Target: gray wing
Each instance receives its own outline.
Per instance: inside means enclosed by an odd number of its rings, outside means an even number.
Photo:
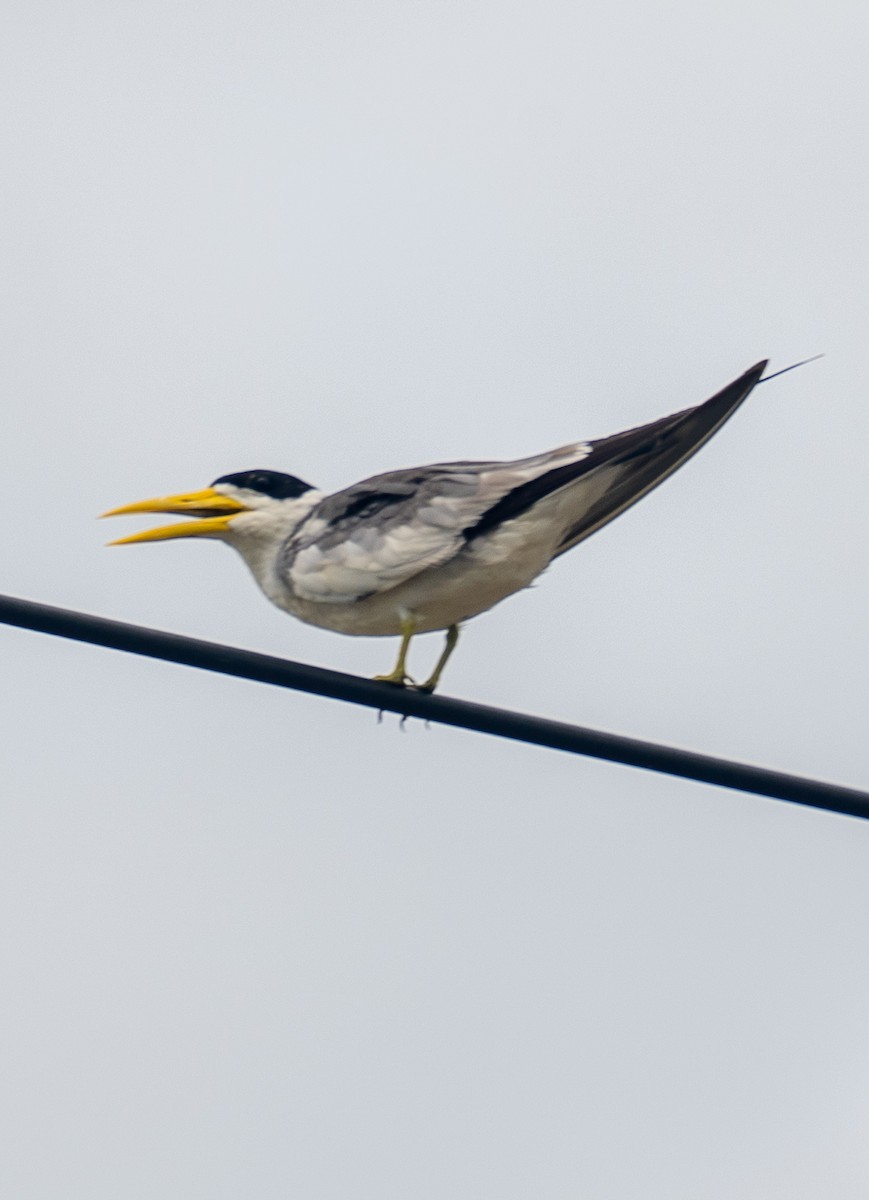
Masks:
[[[283,551],[280,568],[299,597],[325,603],[346,603],[394,588],[426,569],[446,563],[467,548],[473,531],[496,504],[518,488],[552,470],[557,465],[576,464],[590,452],[589,443],[578,443],[536,457],[510,462],[465,462],[441,464],[383,474],[364,481],[322,500]]]
[[[624,511],[683,464],[722,426],[758,383],[767,363],[761,362],[705,403],[644,426],[597,441],[576,443],[535,457],[509,462],[475,462],[442,464],[378,475],[324,499],[284,550],[281,565],[298,596],[326,603],[351,602],[395,587],[424,570],[445,563],[510,522],[518,521],[544,504],[552,526],[553,557],[565,552]]]

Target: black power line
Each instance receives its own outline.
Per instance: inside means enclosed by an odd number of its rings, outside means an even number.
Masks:
[[[0,622],[15,626],[246,679],[323,696],[497,736],[624,764],[861,818],[869,818],[869,793],[572,725],[441,696],[430,695],[271,656],[0,595]]]

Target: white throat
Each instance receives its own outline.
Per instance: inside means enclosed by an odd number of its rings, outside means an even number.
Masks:
[[[286,542],[299,528],[326,493],[313,488],[293,500],[276,501],[266,506],[240,514],[230,522],[223,539],[241,555],[261,589],[272,602],[282,608],[286,587],[280,581],[277,570],[281,551]]]

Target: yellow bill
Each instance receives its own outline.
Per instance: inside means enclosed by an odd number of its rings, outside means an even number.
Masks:
[[[218,536],[226,530],[233,517],[249,509],[244,504],[211,488],[200,491],[141,501],[107,511],[102,516],[134,515],[148,513],[166,513],[178,515],[193,515],[200,519],[190,522],[184,522],[144,531],[113,541],[108,545],[117,545],[195,536]]]

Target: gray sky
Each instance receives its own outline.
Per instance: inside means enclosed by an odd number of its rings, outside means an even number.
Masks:
[[[149,495],[200,488],[224,472],[268,465],[332,488],[388,468],[461,457],[513,457],[637,424],[700,401],[765,355],[776,367],[823,350],[827,358],[760,389],[714,442],[661,490],[558,564],[539,584],[471,624],[446,677],[446,692],[862,787],[869,786],[867,596],[869,404],[865,5],[384,3],[36,3],[9,13],[1,53],[2,189],[3,591],[370,675],[391,666],[394,644],[308,630],[267,605],[232,554],[211,543],[103,549],[135,523],[96,524],[98,511]],[[2,629],[0,868],[1,1194],[21,1199],[320,1200],[635,1200],[864,1200],[869,1190],[869,830],[860,822],[452,731],[376,720],[367,711]],[[424,638],[413,660],[422,673],[440,644]]]

